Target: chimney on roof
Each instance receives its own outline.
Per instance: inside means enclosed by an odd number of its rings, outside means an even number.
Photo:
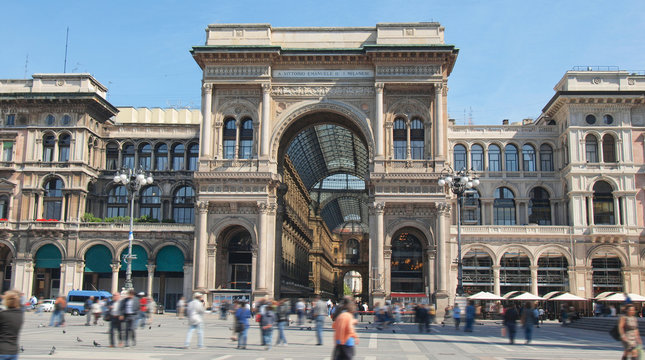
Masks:
[[[522,125],[528,125],[533,123],[533,119],[529,118],[526,118],[522,120]]]
[[[456,120],[454,118],[450,118],[448,119],[449,123],[450,126],[454,126],[456,122]]]
[[[508,125],[509,123],[509,119],[503,119],[502,124],[504,125]]]

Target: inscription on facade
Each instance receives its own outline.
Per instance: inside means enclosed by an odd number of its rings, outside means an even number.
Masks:
[[[314,96],[318,97],[323,96],[370,96],[374,94],[374,88],[369,86],[361,87],[346,87],[324,86],[272,86],[272,95],[277,96]]]
[[[306,70],[295,69],[297,70],[273,70],[273,78],[322,78],[327,79],[350,78],[369,78],[374,77],[374,73],[372,69],[350,70],[325,70],[327,69],[312,70],[314,69]]]
[[[223,66],[211,66],[207,67],[204,71],[206,78],[233,77],[244,77],[242,78],[257,77],[268,76],[269,72],[269,66],[231,66],[225,65]]]

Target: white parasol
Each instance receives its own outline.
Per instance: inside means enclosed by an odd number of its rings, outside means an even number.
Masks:
[[[564,293],[560,295],[552,298],[549,300],[558,301],[586,301],[587,299],[568,293]]]
[[[505,300],[505,298],[501,297],[489,292],[488,292],[483,291],[476,294],[472,295],[468,297],[468,300]]]

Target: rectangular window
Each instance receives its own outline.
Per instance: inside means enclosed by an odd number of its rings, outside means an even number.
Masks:
[[[411,143],[411,158],[415,160],[422,160],[424,157],[424,153],[423,155],[424,149],[424,142],[421,140],[412,140]]]
[[[15,119],[16,115],[14,114],[8,114],[6,120],[5,125],[8,126],[14,126],[15,124]]]
[[[394,143],[394,159],[406,159],[406,151],[407,141],[395,140]]]
[[[150,170],[151,166],[151,157],[147,156],[139,156],[139,167],[142,169],[146,170]]]
[[[167,156],[158,156],[160,157],[156,157],[155,162],[156,160],[156,170],[163,171],[168,170],[168,160]]]
[[[492,172],[497,172],[501,171],[500,160],[500,153],[490,152],[489,155],[489,168],[488,170]]]
[[[252,148],[252,140],[241,140],[240,142],[239,157],[241,159],[249,159],[251,158]]]
[[[223,152],[224,150],[224,154],[223,154],[225,159],[234,159],[235,151],[235,140],[224,140],[223,148],[224,146]]]
[[[4,142],[3,146],[3,150],[2,159],[4,161],[9,162],[13,160],[13,142]]]

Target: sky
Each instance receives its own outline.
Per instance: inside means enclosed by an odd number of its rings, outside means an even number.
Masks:
[[[623,70],[645,70],[645,0],[607,1],[520,1],[466,1],[404,0],[394,1],[332,0],[268,1],[235,0],[81,1],[7,1],[2,4],[3,20],[0,24],[0,79],[30,78],[33,73],[62,73],[64,68],[66,31],[69,26],[67,72],[88,72],[108,88],[108,99],[114,106],[199,108],[201,72],[189,52],[192,46],[204,45],[206,25],[214,23],[267,23],[277,27],[304,26],[374,26],[378,23],[437,21],[445,27],[445,41],[460,49],[458,59],[448,82],[448,113],[459,124],[501,124],[503,118],[512,122],[539,116],[543,107],[554,94],[553,87],[567,71],[576,66],[615,66]]]

